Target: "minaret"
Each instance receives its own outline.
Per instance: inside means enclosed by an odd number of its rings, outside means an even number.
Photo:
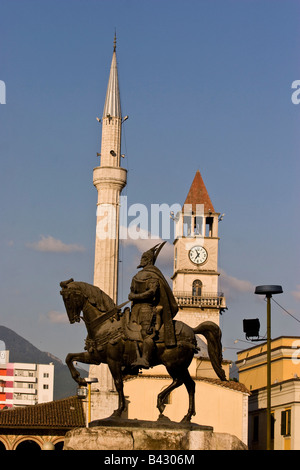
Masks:
[[[106,293],[117,303],[119,240],[119,229],[120,193],[126,184],[127,176],[127,170],[120,166],[121,156],[121,133],[122,119],[117,66],[116,47],[116,38],[115,36],[113,53],[108,84],[102,119],[102,136],[100,162],[100,166],[94,168],[93,175],[93,183],[98,191],[97,212],[97,220],[95,250],[94,279],[94,284]]]
[[[100,166],[93,169],[93,182],[98,192],[94,272],[94,285],[99,287],[117,303],[118,279],[119,233],[120,194],[126,183],[128,171],[120,166],[121,158],[121,129],[122,123],[127,117],[122,119],[119,88],[116,52],[116,36],[115,38],[111,66],[102,119],[97,119],[102,125],[102,135],[100,161]],[[93,412],[98,419],[109,416],[117,406],[118,397],[111,374],[107,365],[103,363],[98,366],[90,364],[88,376],[99,379],[95,386],[96,391],[93,396]]]

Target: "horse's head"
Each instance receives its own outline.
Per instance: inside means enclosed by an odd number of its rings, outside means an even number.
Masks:
[[[60,285],[62,288],[60,292],[63,298],[64,303],[69,320],[71,324],[80,321],[80,313],[84,305],[86,298],[82,291],[74,281],[71,278],[70,280],[61,282]]]

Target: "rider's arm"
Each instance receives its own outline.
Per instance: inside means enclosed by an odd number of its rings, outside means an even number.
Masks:
[[[149,281],[148,282],[148,288],[144,291],[146,292],[135,294],[137,293],[131,292],[130,291],[129,297],[128,295],[129,300],[136,300],[134,301],[143,300],[153,300],[159,286],[159,284],[158,280],[154,279]]]

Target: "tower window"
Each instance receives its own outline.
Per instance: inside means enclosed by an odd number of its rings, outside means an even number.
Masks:
[[[201,216],[195,216],[194,221],[194,235],[202,235],[203,231],[203,217]]]
[[[183,221],[183,236],[185,237],[189,237],[191,236],[192,220],[191,221],[192,217],[190,216],[184,216]]]
[[[193,297],[197,296],[201,296],[202,288],[202,283],[201,281],[197,279],[196,281],[195,279],[192,285],[192,295]]]
[[[213,219],[213,217],[207,217],[206,220],[206,225],[205,236],[207,237],[211,237],[212,235]]]

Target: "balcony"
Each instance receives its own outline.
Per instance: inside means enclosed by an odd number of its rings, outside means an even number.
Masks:
[[[206,308],[211,308],[226,309],[226,303],[224,293],[220,292],[216,293],[204,293],[200,296],[194,296],[189,292],[174,292],[174,296],[177,302],[179,307],[198,307],[203,309]]]

